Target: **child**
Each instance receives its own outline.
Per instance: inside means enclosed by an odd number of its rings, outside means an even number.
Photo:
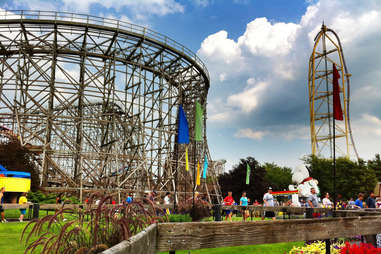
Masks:
[[[26,193],[22,193],[21,197],[19,199],[19,204],[26,204],[27,202]],[[24,215],[26,214],[26,210],[27,209],[23,208],[21,209],[20,210],[20,214],[21,212],[19,219],[20,222],[23,222]]]

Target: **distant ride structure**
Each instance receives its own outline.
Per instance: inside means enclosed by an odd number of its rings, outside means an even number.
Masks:
[[[332,158],[334,148],[332,148],[335,143],[336,152],[341,156],[351,158],[359,158],[352,133],[350,119],[350,79],[351,75],[348,70],[344,57],[342,46],[339,38],[336,32],[323,24],[320,30],[313,41],[315,41],[309,61],[308,86],[310,117],[310,122],[311,144],[312,154],[318,156],[327,156]],[[339,85],[340,89],[340,96],[343,114],[343,121],[333,121],[333,88],[332,84],[333,64],[335,64],[340,75]],[[335,138],[333,134],[333,128],[335,128]]]
[[[187,115],[191,137],[195,126],[194,117],[196,100],[206,109],[208,89],[210,85],[209,74],[204,64],[192,51],[168,37],[144,27],[117,20],[79,14],[43,11],[1,11],[0,16],[0,125],[13,131],[18,137],[22,145],[29,147],[39,156],[38,161],[43,189],[54,191],[104,190],[121,195],[122,191],[140,193],[155,190],[159,192],[173,191],[177,187],[178,196],[193,192],[194,184],[190,184],[194,178],[192,171],[185,172],[184,147],[175,148],[177,135],[178,107],[182,105]],[[221,164],[211,161],[206,135],[206,110],[204,110],[203,142],[190,141],[189,150],[189,160],[191,168],[206,155],[209,160],[208,178],[198,190],[206,193],[220,200],[219,188],[216,177],[216,170],[220,170]]]

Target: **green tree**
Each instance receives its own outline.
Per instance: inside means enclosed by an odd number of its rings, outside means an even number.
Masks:
[[[256,200],[261,201],[266,190],[269,185],[265,178],[266,172],[265,168],[258,163],[253,157],[248,157],[245,159],[241,159],[239,164],[234,166],[230,171],[219,176],[218,180],[221,188],[222,195],[225,197],[228,191],[232,191],[234,200],[238,203],[240,198],[243,191],[246,191],[248,197],[252,201]],[[250,180],[250,184],[246,186],[246,175],[247,165],[248,163],[251,169]]]
[[[289,185],[292,184],[292,172],[291,168],[285,167],[281,167],[277,165],[274,163],[265,163],[264,167],[265,167],[266,172],[265,179],[268,183],[270,183],[273,189],[278,191],[287,190]]]
[[[0,142],[0,164],[2,165],[7,169],[13,171],[18,171],[27,172],[31,173],[31,190],[34,191],[38,190],[40,183],[39,173],[38,168],[36,162],[37,162],[35,154],[28,150],[26,146],[22,146],[19,140],[14,137],[11,136],[3,138],[3,142]]]
[[[381,158],[380,154],[376,154],[374,159],[372,160],[368,160],[368,167],[374,170],[378,181],[381,181]]]
[[[377,182],[375,171],[371,168],[362,160],[355,162],[349,159],[341,157],[336,160],[336,193],[341,194],[343,198],[348,199],[352,197],[355,198],[359,192],[368,193],[373,190]],[[306,166],[310,172],[310,176],[318,180],[321,193],[329,192],[332,196],[333,192],[333,163],[331,159],[321,158],[314,156],[310,156],[304,159]]]

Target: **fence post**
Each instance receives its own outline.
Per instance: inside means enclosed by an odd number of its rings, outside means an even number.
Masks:
[[[32,219],[33,204],[30,204],[28,210],[28,220]]]
[[[313,218],[313,208],[306,208],[306,218]]]
[[[214,208],[214,217],[215,221],[221,221],[221,205],[219,204],[215,204],[213,208]]]
[[[33,205],[33,217],[31,218],[35,219],[38,219],[39,217],[40,204],[36,203],[34,204]]]
[[[330,250],[331,248],[331,243],[330,239],[326,239],[325,241],[326,247],[326,252],[324,253],[328,254],[331,254]]]

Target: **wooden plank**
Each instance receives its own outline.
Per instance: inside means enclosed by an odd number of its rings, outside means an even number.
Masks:
[[[107,250],[102,252],[102,254],[156,254],[157,238],[157,224],[153,224],[141,232],[127,240],[123,241],[120,243]]]
[[[1,204],[0,207],[2,207],[4,209],[28,209],[31,204],[15,204],[11,203],[13,204],[9,203],[10,204],[6,203],[8,204]]]
[[[301,207],[279,206],[274,207],[252,206],[245,206],[246,207],[251,211],[255,212],[257,211],[262,212],[266,211],[283,212],[285,211],[292,214],[302,214],[306,212],[307,210],[312,209],[314,213],[326,213],[331,212],[334,210],[331,208],[311,208]],[[344,213],[356,215],[366,215],[377,214],[377,213],[381,214],[381,209],[350,209],[346,210],[337,210],[337,213]],[[242,209],[240,208],[244,206],[233,205],[234,206],[222,206],[220,207],[224,210],[240,210]]]
[[[271,243],[327,239],[342,237],[351,237],[357,235],[369,235],[381,232],[381,216],[368,216],[366,217],[355,217],[295,220],[269,221],[245,222],[220,222],[166,223],[158,224],[158,251],[184,250],[210,248],[233,246],[248,245]]]
[[[313,212],[321,212],[319,213],[329,212],[333,210],[330,208],[312,208],[300,207],[280,206],[273,207],[255,206],[245,206],[251,211],[257,211],[261,212],[266,211],[270,211],[279,212],[286,211],[292,214],[302,214],[307,211],[305,210],[312,209],[313,209]],[[242,206],[234,205],[232,206],[222,206],[220,207],[224,210],[240,210]]]

